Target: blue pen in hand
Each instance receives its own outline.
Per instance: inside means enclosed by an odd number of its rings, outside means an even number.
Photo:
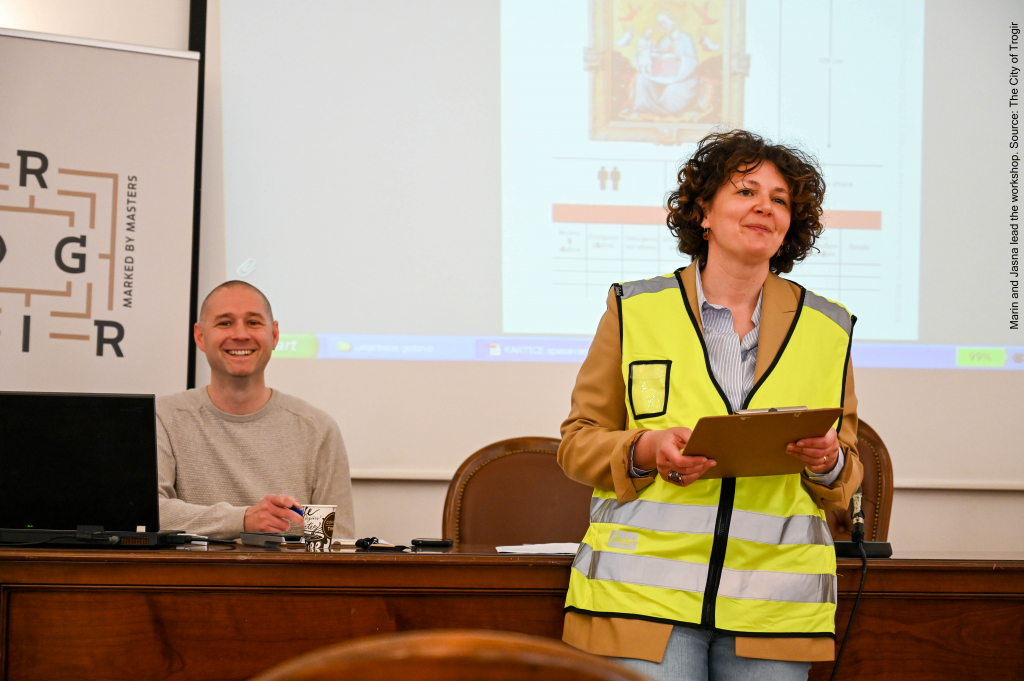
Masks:
[[[297,506],[291,506],[290,509],[291,510],[298,514],[299,516],[303,516],[304,515],[302,509]]]

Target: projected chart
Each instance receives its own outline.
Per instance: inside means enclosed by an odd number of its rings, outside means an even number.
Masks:
[[[827,183],[825,231],[814,252],[786,276],[821,295],[841,302],[859,317],[857,339],[879,341],[914,341],[918,337],[921,99],[924,6],[919,2],[820,3],[791,0],[761,3],[711,2],[698,14],[690,3],[595,0],[551,4],[525,1],[502,4],[503,332],[513,334],[593,334],[612,283],[659,276],[689,263],[665,225],[664,198],[676,185],[679,165],[693,153],[696,142],[710,131],[741,127],[808,151],[819,160]]]
[[[675,241],[665,228],[665,211],[657,207],[635,206],[611,206],[576,204],[555,204],[552,209],[552,218],[558,238],[555,244],[555,285],[561,287],[597,287],[599,294],[607,294],[609,281],[626,281],[649,277],[651,272],[669,272],[679,266]]]
[[[552,209],[552,219],[558,234],[555,269],[557,286],[596,287],[605,294],[610,279],[625,281],[649,277],[651,272],[668,272],[675,268],[679,259],[675,240],[665,227],[666,211],[660,207],[571,204],[555,204]],[[824,220],[829,230],[837,230],[828,245],[807,265],[801,283],[825,296],[841,297],[844,292],[881,292],[881,263],[878,259],[877,236],[871,233],[881,229],[881,213],[873,211],[825,211]]]

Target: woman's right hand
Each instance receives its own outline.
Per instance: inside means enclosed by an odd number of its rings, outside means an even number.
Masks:
[[[702,456],[686,456],[681,453],[692,433],[691,429],[682,427],[675,427],[662,430],[653,430],[644,432],[634,445],[633,456],[633,463],[636,468],[647,470],[656,468],[660,476],[670,483],[685,487],[695,481],[711,467],[717,465],[715,461]]]

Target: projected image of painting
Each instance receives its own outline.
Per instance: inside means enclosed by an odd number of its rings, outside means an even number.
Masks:
[[[658,0],[592,0],[591,7],[593,32],[592,43],[585,53],[586,68],[594,74],[591,95],[591,139],[616,140],[679,144],[698,140],[714,127],[741,127],[743,82],[750,65],[743,48],[744,22],[743,3],[727,0],[706,0],[695,2]]]

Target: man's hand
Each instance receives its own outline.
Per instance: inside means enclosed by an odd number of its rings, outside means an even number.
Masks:
[[[647,431],[636,441],[633,452],[634,466],[639,469],[657,469],[660,476],[667,481],[684,487],[695,481],[712,466],[716,465],[715,461],[702,456],[684,456],[681,451],[687,443],[692,433],[691,429],[682,427],[674,427],[669,429]]]
[[[290,496],[282,495],[268,495],[258,503],[245,510],[243,527],[246,532],[274,532],[281,533],[286,532],[290,529],[289,521],[299,526],[303,525],[303,518],[290,508],[294,506],[299,507],[298,502]]]
[[[806,438],[787,445],[787,453],[802,460],[810,472],[817,474],[824,474],[832,471],[838,461],[839,443],[835,429],[830,429],[825,436],[817,438]]]

